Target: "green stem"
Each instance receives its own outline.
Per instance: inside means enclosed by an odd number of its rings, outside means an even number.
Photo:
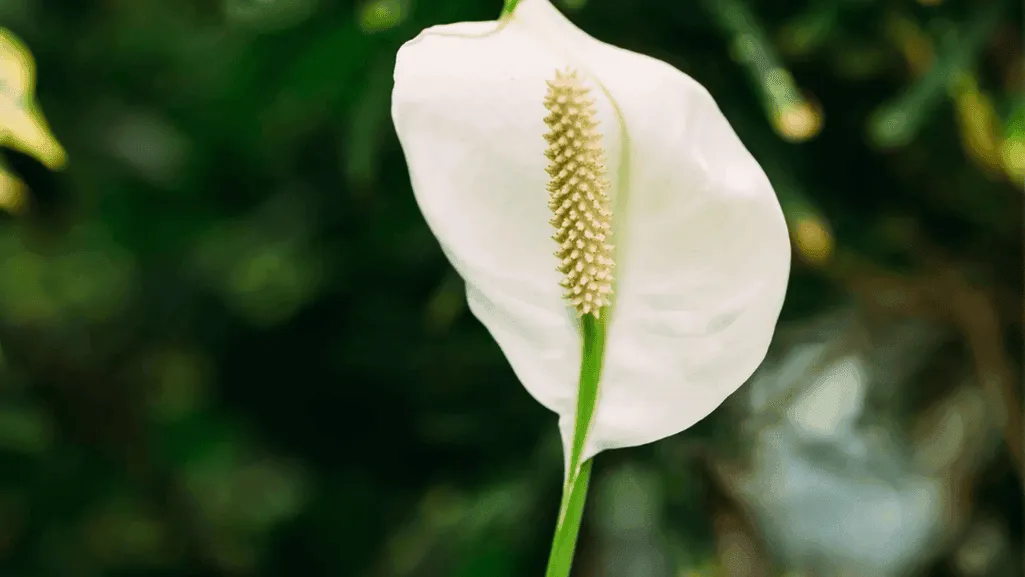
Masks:
[[[581,465],[580,460],[585,439],[590,428],[591,422],[597,402],[598,389],[604,353],[605,337],[605,318],[597,319],[591,315],[583,315],[581,323],[583,346],[581,367],[579,379],[574,433],[570,464],[570,471],[574,471]]]
[[[577,474],[570,479],[563,492],[559,521],[557,525],[545,577],[569,577],[577,541],[592,468],[593,459],[589,459],[581,467]]]
[[[500,17],[504,17],[512,13],[516,6],[519,0],[505,0],[505,1]]]
[[[590,427],[596,405],[603,358],[607,312],[606,308],[605,317],[600,320],[590,315],[584,315],[581,322],[583,346],[573,441],[570,451],[569,468],[563,492],[559,516],[545,577],[569,577],[577,541],[592,468],[593,458],[581,463],[584,442]]]

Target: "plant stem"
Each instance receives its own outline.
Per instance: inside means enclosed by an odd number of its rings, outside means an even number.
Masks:
[[[564,489],[560,509],[559,523],[557,525],[545,577],[569,577],[577,541],[592,468],[593,459],[588,459],[570,479]]]
[[[545,577],[569,577],[591,474],[593,458],[581,463],[581,457],[585,440],[596,408],[603,357],[607,314],[600,320],[590,315],[584,315],[581,322],[583,346],[573,440],[570,450],[569,468],[567,473],[558,520]]]
[[[505,0],[505,1],[500,17],[504,17],[512,13],[516,6],[519,0]]]

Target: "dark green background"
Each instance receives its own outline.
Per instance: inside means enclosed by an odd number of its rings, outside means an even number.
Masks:
[[[554,417],[529,397],[486,332],[466,310],[462,287],[418,213],[388,110],[397,47],[434,23],[495,19],[501,4],[476,0],[399,1],[358,5],[327,0],[135,0],[131,1],[1,0],[0,23],[24,39],[38,61],[38,99],[70,158],[65,170],[51,173],[30,157],[4,150],[5,163],[31,187],[29,211],[0,219],[0,573],[3,577],[237,575],[516,577],[541,574],[555,519],[562,471]],[[705,85],[773,180],[791,224],[817,221],[832,231],[835,248],[824,263],[796,254],[781,335],[845,306],[879,324],[902,318],[927,318],[947,332],[922,369],[884,386],[900,392],[869,407],[913,432],[943,396],[981,374],[1000,374],[989,401],[1020,421],[1022,176],[971,150],[1025,140],[1020,2],[949,0],[930,6],[899,0],[751,2],[747,19],[724,18],[723,3],[579,0],[560,6],[581,28],[606,41],[668,61]],[[761,531],[734,513],[741,507],[720,485],[714,463],[741,463],[752,439],[736,433],[738,418],[724,409],[689,432],[651,446],[601,455],[596,474],[630,464],[664,486],[656,500],[675,565],[720,566],[724,575],[742,575],[722,549],[731,518],[758,544]],[[999,426],[986,457],[959,476],[955,507],[969,519],[994,519],[1012,560],[1021,558],[1021,465],[1000,442]],[[824,119],[822,131],[806,142],[790,143],[773,130],[770,99],[754,65],[733,58],[741,35],[790,73]],[[923,575],[958,575],[957,555],[970,527],[921,557]],[[580,576],[598,576],[603,544],[589,508],[577,566]],[[982,96],[967,98],[960,71],[976,82]],[[773,547],[758,545],[758,554],[774,560]]]

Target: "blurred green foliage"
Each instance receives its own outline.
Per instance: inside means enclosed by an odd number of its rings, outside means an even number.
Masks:
[[[6,0],[0,4],[0,26],[12,30],[36,56],[36,99],[67,154],[67,166],[5,138],[0,172],[0,419],[0,573],[6,577],[274,575],[503,577],[541,574],[556,513],[561,463],[554,418],[527,396],[486,331],[466,312],[461,286],[417,212],[389,113],[392,68],[397,47],[431,24],[496,18],[501,2],[376,0],[355,3],[270,0],[84,2]],[[663,59],[704,83],[772,179],[791,224],[797,258],[781,327],[795,326],[861,294],[886,303],[895,293],[880,278],[914,279],[956,270],[991,309],[1004,338],[995,345],[1015,376],[1021,369],[1022,185],[1025,174],[1025,111],[1020,4],[1009,0],[755,2],[728,0],[702,2],[575,0],[560,5],[578,25],[603,40]],[[636,467],[607,483],[628,488],[595,492],[593,508],[632,487],[657,486],[658,507],[671,524],[673,571],[681,575],[734,574],[719,554],[732,507],[705,463],[730,423],[720,413],[687,433],[653,446],[601,456],[597,468]],[[977,477],[972,507],[995,511],[1016,542],[1022,540],[1020,462],[1005,452]],[[596,575],[601,542],[586,527],[578,574]],[[0,124],[31,108],[21,100],[8,99]],[[928,574],[947,575],[953,567],[941,551]],[[909,414],[929,405],[930,394],[915,392]],[[1012,376],[1006,399],[1021,398],[1020,381]],[[982,360],[954,356],[963,372]]]

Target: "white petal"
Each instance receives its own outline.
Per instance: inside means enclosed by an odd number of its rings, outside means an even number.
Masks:
[[[705,417],[736,390],[763,360],[781,308],[789,274],[790,248],[785,221],[772,187],[757,162],[743,146],[707,91],[694,80],[664,62],[596,41],[572,25],[545,0],[523,0],[515,16],[547,35],[604,86],[622,115],[628,137],[627,190],[616,190],[617,295],[608,337],[598,406],[584,452],[586,458],[607,449],[645,444],[682,431]],[[560,422],[564,436],[573,423],[572,415],[564,414]]]
[[[647,443],[684,430],[705,417],[741,385],[764,359],[782,306],[788,280],[791,254],[785,221],[771,185],[756,161],[745,149],[706,91],[669,66],[635,56],[634,69],[651,69],[647,86],[606,84],[626,117],[631,147],[630,179],[621,237],[619,297],[610,327],[602,396],[587,451]]]
[[[546,82],[568,63],[515,22],[501,27],[494,22],[460,24],[431,28],[401,48],[397,57],[392,107],[393,120],[406,157],[417,202],[450,261],[466,282],[469,307],[501,346],[519,380],[540,403],[559,414],[574,414],[582,342],[561,292],[548,201],[544,132]],[[598,99],[598,118],[610,127],[616,124],[609,103]]]

